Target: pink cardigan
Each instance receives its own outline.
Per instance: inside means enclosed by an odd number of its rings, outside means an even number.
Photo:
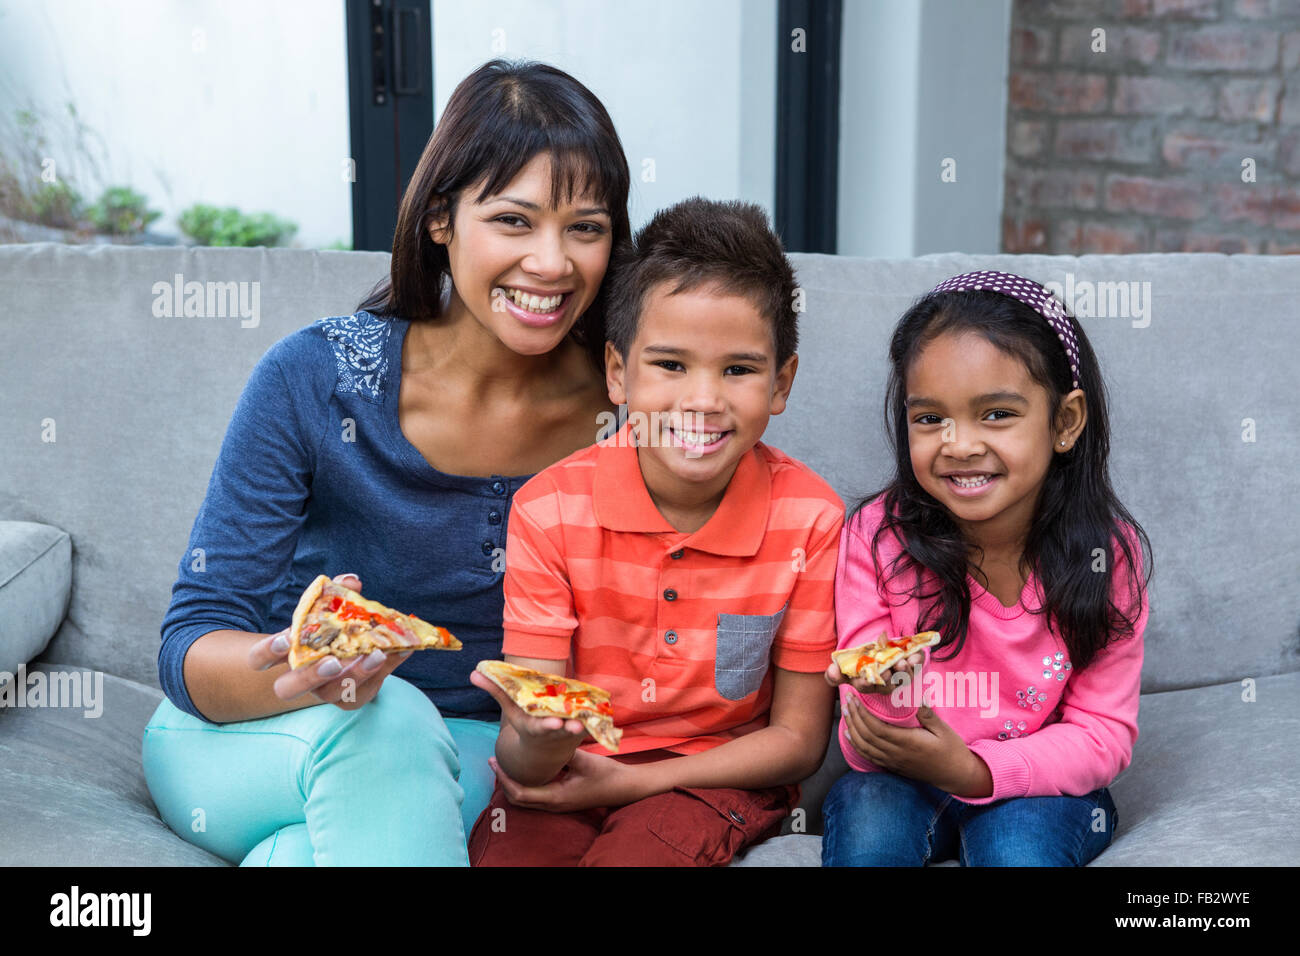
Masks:
[[[953,659],[930,662],[928,648],[920,679],[889,694],[860,694],[847,684],[841,687],[841,705],[853,693],[881,720],[901,726],[919,727],[916,711],[921,703],[928,704],[988,766],[993,780],[993,793],[985,798],[958,797],[969,804],[983,804],[1010,797],[1085,794],[1109,784],[1128,765],[1136,736],[1144,632],[1148,610],[1144,599],[1134,636],[1107,644],[1084,672],[1074,669],[1063,641],[1047,630],[1043,616],[1028,611],[1040,601],[1036,578],[1031,575],[1016,607],[1009,608],[967,576],[972,600],[968,633],[962,651]],[[879,500],[863,508],[843,528],[834,587],[839,649],[864,644],[886,631],[891,638],[917,632],[920,603],[897,595],[912,583],[906,575],[892,582],[894,607],[879,593],[870,544],[884,510]],[[853,748],[841,717],[839,732],[840,746],[850,766],[865,773],[879,770]],[[891,537],[881,541],[881,567],[887,570],[900,545]],[[1127,591],[1127,570],[1119,551],[1113,580]],[[1132,609],[1131,593],[1126,603],[1115,599],[1121,608]],[[1137,553],[1135,535],[1129,544]]]

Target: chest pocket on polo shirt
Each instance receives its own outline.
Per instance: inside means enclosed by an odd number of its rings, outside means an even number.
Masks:
[[[769,667],[771,646],[788,604],[774,615],[759,615],[719,614],[716,635],[715,686],[719,694],[727,700],[741,700],[757,691]]]

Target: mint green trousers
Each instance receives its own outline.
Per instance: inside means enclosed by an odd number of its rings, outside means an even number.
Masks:
[[[374,699],[352,712],[325,703],[262,719],[211,725],[162,700],[143,734],[142,755],[146,782],[163,821],[180,837],[228,861],[247,866],[407,865],[467,866],[466,835],[491,796],[494,776],[486,760],[494,751],[499,723],[442,717],[423,692],[400,678],[388,676]]]

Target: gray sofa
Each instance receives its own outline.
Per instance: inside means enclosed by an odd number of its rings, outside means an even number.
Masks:
[[[888,469],[881,418],[887,334],[910,300],[946,277],[976,268],[1004,269],[1065,286],[1097,350],[1112,393],[1114,475],[1120,495],[1151,535],[1155,556],[1138,742],[1131,765],[1112,787],[1120,817],[1115,841],[1095,864],[1297,864],[1300,852],[1292,841],[1300,796],[1295,740],[1300,736],[1300,447],[1294,386],[1300,270],[1298,258],[1195,255],[1048,257],[948,255],[896,261],[793,256],[805,295],[800,366],[789,411],[773,420],[766,440],[818,468],[848,502],[879,486]],[[159,698],[155,664],[161,617],[230,413],[253,364],[274,341],[320,316],[347,313],[387,266],[386,255],[366,253],[57,246],[0,246],[0,394],[0,668],[45,691],[22,698],[11,680],[0,722],[0,864],[155,865],[224,863],[173,834],[157,817],[141,773],[140,734]],[[844,764],[833,742],[821,771],[804,785],[804,811],[782,835],[752,849],[737,865],[818,864],[821,798]],[[165,305],[178,282],[258,283],[257,316],[169,317]],[[1135,282],[1151,296],[1119,318],[1080,297],[1098,283]]]

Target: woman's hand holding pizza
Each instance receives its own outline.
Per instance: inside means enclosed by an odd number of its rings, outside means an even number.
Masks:
[[[274,681],[275,694],[282,699],[289,700],[309,692],[322,702],[334,704],[344,710],[356,710],[375,697],[384,679],[411,654],[389,655],[377,650],[370,655],[343,662],[332,656],[327,656],[312,665],[288,670]],[[255,642],[249,649],[249,666],[259,671],[288,661],[290,628]],[[334,577],[336,583],[360,592],[362,582],[353,574],[343,574]]]

